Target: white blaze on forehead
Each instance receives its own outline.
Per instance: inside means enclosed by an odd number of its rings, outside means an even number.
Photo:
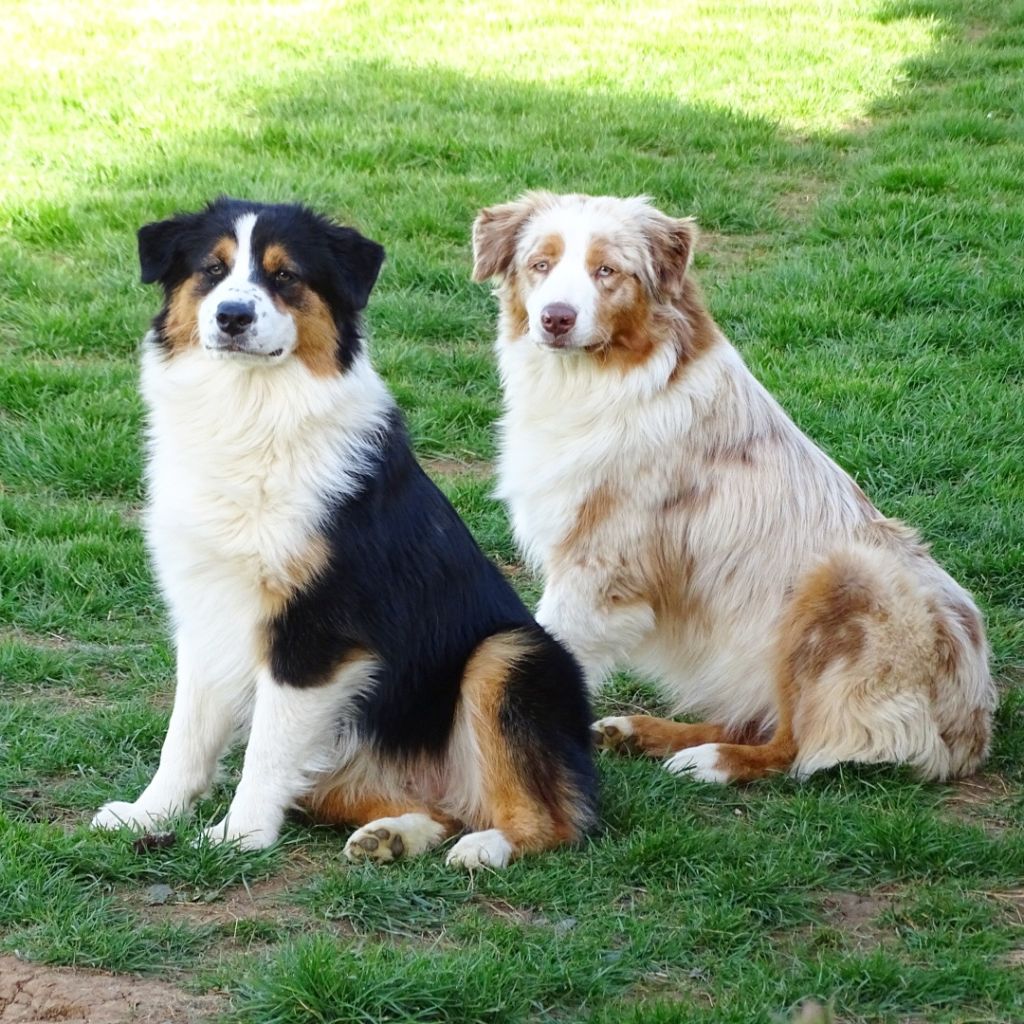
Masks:
[[[257,288],[254,281],[255,262],[252,245],[252,233],[257,220],[257,213],[249,213],[241,216],[234,222],[234,232],[237,245],[234,262],[228,274],[210,294],[207,301],[215,297],[218,303],[231,300],[242,301],[252,301],[256,296]]]
[[[224,286],[232,283],[249,282],[253,275],[254,265],[252,249],[252,234],[258,215],[252,212],[241,216],[235,221],[234,230],[237,245],[236,258],[230,273],[223,283]]]

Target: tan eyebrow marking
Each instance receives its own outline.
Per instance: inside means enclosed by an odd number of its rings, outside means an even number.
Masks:
[[[264,250],[262,261],[264,271],[268,274],[272,274],[281,270],[296,271],[298,266],[292,259],[284,246],[278,243],[272,243]]]
[[[616,257],[616,248],[605,239],[593,239],[588,246],[585,261],[588,272],[592,274],[602,265],[608,265],[618,270],[620,262]]]
[[[546,259],[555,263],[564,255],[565,244],[561,235],[551,234],[540,239],[537,245],[532,248],[528,261],[532,263],[538,259]]]
[[[212,249],[210,255],[219,260],[230,268],[233,264],[238,250],[237,240],[229,236],[224,236],[218,240]]]

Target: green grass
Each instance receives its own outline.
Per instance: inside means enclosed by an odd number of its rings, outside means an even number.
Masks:
[[[120,6],[10,3],[0,28],[0,883],[0,949],[43,962],[163,974],[185,987],[222,989],[231,1021],[319,1024],[336,1021],[766,1022],[785,1016],[807,995],[831,1002],[842,1021],[1008,1022],[1024,1018],[1024,699],[1024,513],[1020,247],[1024,232],[1024,4],[1019,0],[716,0],[675,4],[390,3]],[[476,209],[531,187],[650,195],[668,212],[696,214],[705,233],[696,266],[715,316],[800,424],[854,474],[884,511],[915,523],[986,610],[1003,697],[993,758],[982,784],[921,787],[897,769],[833,771],[799,786],[784,779],[726,791],[668,777],[651,764],[602,758],[603,829],[581,849],[540,856],[499,875],[452,876],[436,856],[383,871],[342,865],[339,834],[292,821],[276,850],[255,856],[190,846],[196,825],[179,824],[173,847],[137,854],[126,837],[90,834],[83,825],[101,801],[137,792],[154,769],[170,703],[174,664],[136,521],[142,497],[135,348],[159,298],[137,283],[133,233],[140,224],[226,193],[267,200],[301,199],[356,224],[388,247],[388,261],[369,309],[375,360],[408,414],[416,445],[485,547],[535,600],[538,584],[519,571],[503,511],[488,496],[498,390],[491,352],[494,300],[470,279],[469,227]],[[621,679],[602,706],[654,706],[650,688]],[[210,821],[225,807],[238,755],[199,814]],[[157,884],[174,893],[158,913],[146,895]]]

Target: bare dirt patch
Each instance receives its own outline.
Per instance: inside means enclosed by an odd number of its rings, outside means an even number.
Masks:
[[[786,221],[804,222],[816,206],[825,188],[825,183],[814,180],[809,180],[799,186],[778,195],[775,204],[776,208]]]
[[[519,907],[497,897],[475,897],[471,903],[489,914],[509,923],[522,927],[531,927],[551,929],[557,936],[563,936],[576,929],[578,922],[574,917],[561,915],[551,916],[528,907]]]
[[[967,823],[979,825],[991,834],[1000,834],[1010,827],[1010,822],[1001,814],[1000,804],[1011,796],[1011,789],[1005,780],[995,775],[980,775],[952,783],[948,788],[948,793],[943,802],[944,810],[956,819]]]
[[[835,182],[826,176],[803,174],[788,179],[784,188],[780,188],[774,199],[774,207],[785,223],[785,227],[796,225],[806,225],[815,211],[821,199],[835,187]],[[779,241],[777,237],[772,242],[777,247]]]
[[[1005,966],[1013,968],[1024,968],[1024,948],[1019,948],[1011,951],[1003,956],[1002,962]]]
[[[987,891],[976,891],[975,895],[981,896],[996,904],[999,908],[1002,916],[1009,922],[1018,926],[1024,925],[1024,888],[1018,889]]]
[[[224,997],[216,994],[196,995],[185,992],[166,982],[129,976],[117,976],[98,971],[57,968],[24,962],[12,956],[0,956],[0,1024],[38,1024],[55,1021],[71,1024],[196,1024],[226,1007]]]
[[[0,640],[7,641],[15,641],[32,648],[59,651],[74,649],[77,643],[72,639],[56,632],[36,633],[26,630],[16,625],[0,627]]]
[[[707,260],[709,269],[722,269],[726,270],[741,269],[771,254],[773,245],[778,241],[768,234],[760,233],[744,235],[726,234],[710,230],[701,229],[699,241],[699,250]]]
[[[880,890],[867,893],[840,891],[829,893],[823,900],[823,907],[829,924],[843,933],[856,944],[863,947],[876,946],[894,938],[894,932],[880,923],[879,918],[897,908],[900,898],[900,892]]]
[[[161,902],[149,902],[148,890],[143,890],[141,894],[145,906],[138,908],[139,896],[134,894],[129,901],[149,919],[155,921],[170,920],[195,926],[214,926],[225,932],[242,923],[252,921],[271,924],[281,924],[293,921],[306,922],[313,920],[303,909],[286,901],[285,893],[300,882],[295,875],[287,874],[242,886],[221,895],[215,900],[191,900],[173,892],[168,892]]]
[[[481,898],[474,899],[474,904],[479,907],[487,913],[517,926],[531,926],[539,923],[546,924],[547,918],[532,909],[525,907],[519,907],[497,897]]]
[[[38,786],[13,788],[0,791],[0,808],[13,817],[32,823],[55,825],[66,831],[71,831],[80,826],[87,817],[80,807],[74,807],[64,803],[54,793],[61,785],[70,781],[80,782],[80,777],[64,776],[50,776],[41,779]]]
[[[802,1002],[798,1008],[793,1011],[791,1018],[792,1024],[835,1024],[836,1019],[830,1007],[828,1007],[813,999],[809,999]]]
[[[119,652],[130,651],[147,651],[151,645],[144,642],[122,643],[104,643],[85,641],[64,634],[51,631],[41,633],[27,630],[18,625],[0,626],[0,641],[15,642],[34,649],[61,652],[71,652],[90,655],[107,656],[113,651]]]
[[[639,1006],[652,1002],[659,1004],[675,1004],[715,1008],[715,999],[708,987],[711,981],[710,976],[699,967],[686,970],[671,970],[661,969],[649,971],[642,975],[630,993],[630,1001]]]

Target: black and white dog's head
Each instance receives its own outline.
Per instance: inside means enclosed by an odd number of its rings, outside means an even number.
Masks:
[[[144,226],[137,234],[143,283],[159,282],[165,290],[165,305],[153,323],[157,343],[171,356],[197,348],[213,358],[266,366],[297,358],[319,377],[346,370],[360,347],[358,313],[365,307],[385,256],[383,248],[351,228],[336,225],[300,205],[269,205],[221,197],[201,211]]]

